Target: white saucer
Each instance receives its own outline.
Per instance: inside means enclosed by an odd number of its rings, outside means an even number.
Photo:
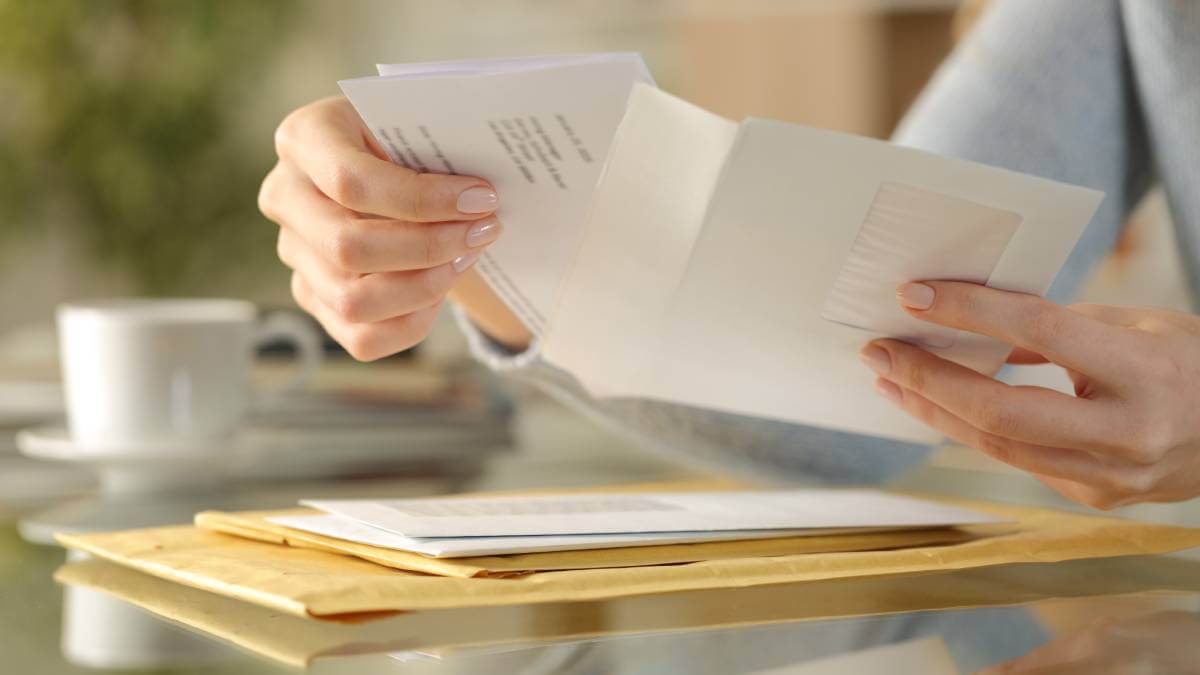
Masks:
[[[213,463],[223,456],[234,452],[239,444],[238,437],[226,439],[183,439],[151,443],[120,445],[83,445],[73,439],[66,428],[57,426],[46,426],[23,429],[16,434],[16,444],[21,453],[28,457],[48,461],[95,465],[152,464],[177,465],[195,463]]]

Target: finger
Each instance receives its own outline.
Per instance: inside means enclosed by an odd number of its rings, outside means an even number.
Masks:
[[[476,260],[479,254],[470,254],[455,262],[424,270],[374,273],[365,275],[347,274],[333,268],[313,253],[302,240],[285,228],[280,234],[278,247],[280,258],[291,268],[300,273],[319,300],[334,314],[346,323],[369,323],[404,315],[440,302],[459,278]]]
[[[1110,510],[1137,501],[1135,495],[1100,489],[1084,483],[1052,476],[1041,476],[1035,474],[1035,478],[1071,501],[1101,510]]]
[[[1033,365],[1050,363],[1044,356],[1020,347],[1015,347],[1005,361],[1010,364],[1025,365]]]
[[[368,324],[350,324],[343,321],[329,310],[318,298],[299,273],[292,273],[292,293],[300,307],[316,318],[330,335],[354,358],[361,361],[371,361],[403,351],[416,345],[428,334],[440,308],[440,303],[403,316]]]
[[[1042,355],[1054,362],[1075,370],[1094,373],[1124,363],[1136,346],[1133,334],[1033,295],[999,290],[971,283],[944,281],[926,281],[903,285],[898,292],[899,300],[907,312],[920,319],[993,337]]]
[[[1125,327],[1131,327],[1137,324],[1140,319],[1146,316],[1146,310],[1126,306],[1110,305],[1091,303],[1076,303],[1066,306],[1068,310],[1114,326]]]
[[[911,416],[964,445],[977,449],[1009,465],[1038,474],[1076,481],[1094,481],[1103,468],[1097,459],[1087,452],[1018,441],[981,430],[930,399],[880,377],[875,385],[877,390]]]
[[[879,375],[930,400],[983,431],[1019,441],[1086,450],[1111,447],[1110,441],[1118,436],[1113,433],[1114,417],[1103,403],[1078,398],[1045,388],[1008,385],[970,369],[938,357],[910,344],[895,340],[878,340],[869,344],[861,354],[865,363]]]
[[[280,157],[292,161],[326,195],[343,206],[356,212],[415,222],[434,222],[476,217],[493,212],[498,206],[498,199],[493,187],[485,180],[475,177],[418,172],[391,162],[376,155],[366,140],[369,132],[345,99],[338,97],[302,108],[285,119],[276,133],[276,146]]]
[[[283,226],[296,232],[321,257],[334,267],[345,271],[358,273],[426,269],[449,263],[493,243],[504,230],[494,215],[476,220],[439,223],[421,223],[364,217],[337,204],[321,193],[309,179],[286,162],[282,162],[264,184],[262,201],[264,213]]]

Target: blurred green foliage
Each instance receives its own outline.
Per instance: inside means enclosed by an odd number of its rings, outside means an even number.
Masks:
[[[256,212],[256,187],[273,160],[269,132],[248,138],[238,112],[255,96],[255,84],[261,82],[302,5],[288,0],[0,0],[0,211],[0,239],[20,235],[53,221],[73,226],[99,261],[123,268],[146,294],[201,292],[216,281],[262,269],[273,250],[274,233]]]

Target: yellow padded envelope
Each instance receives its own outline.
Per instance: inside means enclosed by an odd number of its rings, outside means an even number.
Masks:
[[[235,513],[208,511],[197,514],[194,524],[204,529],[256,540],[349,555],[392,568],[444,576],[469,577],[505,577],[540,571],[625,567],[683,563],[732,558],[759,557],[923,546],[960,542],[978,536],[956,528],[862,532],[766,539],[712,542],[453,558],[436,558],[419,554],[352,542],[306,532],[270,522],[267,518],[284,515],[309,515],[321,512],[312,509],[290,509],[277,511],[239,512]]]
[[[1137,554],[1157,554],[1200,546],[1200,529],[1143,523],[1108,517],[1058,512],[1052,510],[954,500],[956,504],[1010,518],[1015,524],[963,528],[978,538],[954,544],[871,551],[821,553],[718,559],[685,564],[538,572],[510,578],[465,578],[405,572],[344,555],[261,542],[207,531],[189,525],[100,534],[58,535],[61,544],[162,578],[300,616],[330,617],[365,612],[441,609],[603,599],[677,591],[743,587],[827,579],[925,573],[1011,563],[1044,562]]]

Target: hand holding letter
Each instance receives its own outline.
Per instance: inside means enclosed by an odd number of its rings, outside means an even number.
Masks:
[[[499,202],[493,186],[481,178],[412,171],[388,160],[345,97],[335,97],[314,102],[295,111],[282,122],[275,136],[279,161],[263,182],[258,202],[263,213],[280,225],[278,255],[293,271],[292,292],[299,305],[315,317],[353,356],[364,361],[376,359],[411,347],[426,336],[444,298],[478,259],[481,250],[499,237],[502,227],[493,214]]]

